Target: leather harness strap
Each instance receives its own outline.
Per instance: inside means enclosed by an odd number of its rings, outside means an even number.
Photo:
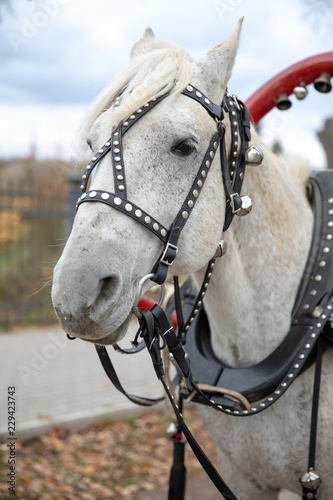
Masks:
[[[197,442],[187,426],[170,390],[165,381],[159,343],[159,335],[164,339],[177,364],[184,378],[190,383],[191,374],[188,363],[185,358],[185,352],[180,341],[170,325],[164,312],[159,305],[155,305],[148,311],[144,311],[142,320],[140,320],[141,330],[141,335],[145,340],[148,351],[151,356],[156,374],[162,384],[176,416],[180,428],[201,465],[208,475],[217,489],[226,500],[237,500],[237,498],[223,480],[200,446]]]
[[[299,479],[302,487],[302,499],[305,500],[316,499],[318,489],[321,483],[320,477],[314,472],[315,468],[316,443],[318,420],[320,386],[322,362],[322,358],[324,351],[324,345],[325,339],[322,335],[318,340],[316,348],[316,363],[313,390],[313,397],[311,417],[308,464],[308,471]]]
[[[154,405],[164,400],[164,397],[153,399],[140,396],[133,395],[127,392],[123,387],[119,379],[105,347],[100,345],[95,345],[96,350],[102,365],[108,377],[117,390],[123,394],[132,402],[138,405],[149,407]]]

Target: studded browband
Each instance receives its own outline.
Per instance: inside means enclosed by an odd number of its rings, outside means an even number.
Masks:
[[[145,104],[113,130],[110,138],[95,155],[88,164],[83,175],[81,189],[83,193],[78,199],[77,208],[84,202],[100,202],[106,204],[131,217],[153,233],[164,243],[164,248],[152,271],[154,275],[151,279],[160,285],[164,282],[168,273],[168,269],[173,262],[178,252],[178,241],[180,234],[195,205],[206,179],[217,150],[220,144],[220,153],[223,184],[226,196],[226,213],[223,231],[228,228],[235,214],[242,216],[247,214],[251,209],[251,200],[247,197],[241,197],[240,195],[246,164],[258,165],[262,160],[262,154],[255,146],[247,147],[250,140],[250,115],[245,105],[235,97],[226,92],[221,106],[214,104],[201,92],[192,85],[188,85],[182,93],[200,103],[217,123],[217,130],[213,135],[199,169],[186,198],[169,230],[152,216],[127,198],[125,171],[122,142],[124,134],[143,116],[169,94],[167,93],[153,99]],[[111,153],[114,182],[114,193],[103,190],[87,190],[88,182],[92,171],[109,152]],[[230,155],[228,161],[226,151],[224,134],[226,126],[223,122],[224,112],[228,114],[230,118],[232,141]],[[121,96],[117,100],[118,106]]]

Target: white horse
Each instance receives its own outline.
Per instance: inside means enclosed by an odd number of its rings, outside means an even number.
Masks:
[[[190,83],[216,103],[221,103],[234,63],[241,26],[241,21],[234,33],[194,63],[183,49],[172,42],[156,39],[149,28],[132,49],[130,64],[102,93],[93,106],[83,134],[93,152],[109,139],[111,130],[150,100],[167,91],[169,95],[133,126],[125,137],[123,146],[129,199],[169,228],[188,192],[217,125],[201,105],[180,92]],[[204,301],[215,354],[230,367],[246,367],[262,361],[281,343],[289,329],[291,312],[311,241],[313,216],[305,191],[307,175],[305,168],[293,167],[274,155],[252,128],[252,140],[265,154],[261,167],[247,167],[243,190],[254,202],[250,216],[235,219],[223,237],[229,247],[226,255],[218,260]],[[126,335],[140,279],[150,273],[163,247],[162,242],[136,221],[101,203],[83,203],[78,210],[71,233],[62,256],[54,270],[53,303],[65,332],[90,342],[107,345],[115,343]],[[299,494],[299,478],[307,469],[307,464],[314,370],[312,366],[297,378],[285,395],[271,407],[258,415],[242,418],[222,415],[207,407],[202,408],[203,418],[217,446],[222,476],[240,500],[274,500],[282,487]],[[212,257],[221,239],[226,203],[218,157],[216,157],[198,200],[179,239],[179,252],[170,270],[171,275],[191,275],[196,285],[200,287],[207,263]],[[324,355],[317,443],[317,468],[323,481],[318,494],[322,500],[331,500],[333,493],[333,370],[332,349]],[[92,177],[90,189],[114,191],[110,153],[101,160]],[[227,124],[226,143],[230,143],[230,130]],[[121,100],[114,106],[115,99],[122,90]]]

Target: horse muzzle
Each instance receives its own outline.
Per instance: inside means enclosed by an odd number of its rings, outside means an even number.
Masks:
[[[62,327],[67,334],[92,342],[98,342],[103,340],[109,344],[119,341],[125,334],[131,315],[132,302],[130,298],[131,294],[123,294],[123,279],[121,273],[115,270],[103,278],[103,273],[96,273],[96,266],[86,262],[83,268],[72,269],[75,266],[62,265],[61,259],[55,268],[52,292],[52,300],[55,311]]]

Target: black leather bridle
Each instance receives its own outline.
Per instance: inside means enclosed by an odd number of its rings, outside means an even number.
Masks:
[[[125,134],[134,124],[155,106],[168,96],[168,92],[149,101],[114,129],[110,138],[95,155],[87,166],[82,178],[81,189],[83,193],[78,200],[77,207],[86,202],[101,202],[129,216],[150,231],[163,242],[164,248],[152,270],[153,275],[150,279],[158,284],[164,283],[168,273],[168,269],[172,264],[178,252],[178,239],[194,207],[203,187],[215,156],[220,145],[220,153],[223,184],[226,196],[226,213],[223,231],[228,228],[235,214],[241,214],[243,201],[240,195],[245,169],[245,155],[250,139],[250,115],[245,105],[234,96],[232,97],[226,92],[221,106],[214,104],[201,92],[192,85],[188,85],[182,94],[194,99],[203,106],[212,118],[216,121],[217,131],[213,134],[197,174],[185,199],[172,224],[168,229],[151,215],[131,201],[127,199],[126,181],[122,142]],[[114,182],[114,193],[102,190],[87,190],[88,182],[92,171],[108,153],[111,153]],[[229,161],[226,155],[224,113],[229,114],[232,134],[232,144]]]

